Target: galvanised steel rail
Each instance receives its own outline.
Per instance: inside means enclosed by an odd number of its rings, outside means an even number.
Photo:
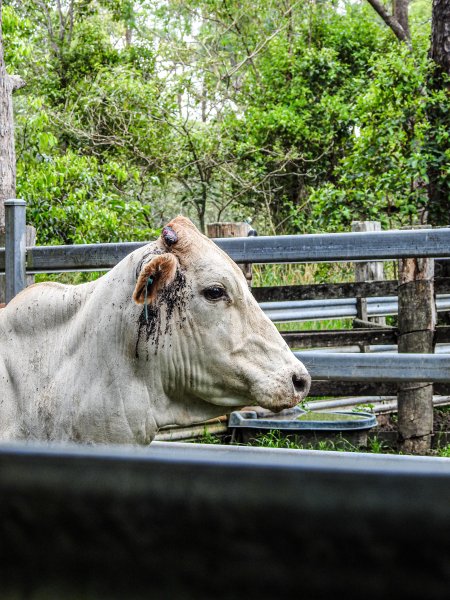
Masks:
[[[411,257],[450,257],[450,227],[441,229],[368,232],[337,233],[331,234],[311,234],[292,236],[279,236],[244,238],[231,238],[215,240],[236,262],[267,263],[308,262],[334,262],[386,260]]]
[[[357,302],[356,298],[344,298],[346,299],[323,300],[290,301],[282,302],[268,302],[260,303],[260,306],[267,316],[274,322],[283,322],[304,321],[357,316]],[[391,297],[367,298],[367,312],[368,316],[386,316],[398,314],[398,298],[393,296]],[[450,295],[447,294],[436,297],[436,310],[439,312],[450,310]]]
[[[2,598],[57,598],[116,599],[181,598],[185,599],[276,598],[329,598],[420,598],[435,599],[448,597],[450,552],[450,472],[448,459],[220,446],[154,443],[147,448],[18,444],[0,445],[0,553]]]
[[[450,228],[403,231],[361,232],[330,234],[312,234],[293,236],[279,236],[217,239],[213,240],[238,263],[248,262],[255,263],[324,262],[390,260],[405,257],[450,257]],[[28,273],[98,270],[106,270],[111,268],[136,248],[141,247],[145,243],[119,243],[115,244],[91,244],[87,245],[31,247],[27,249],[27,263],[26,268]],[[0,273],[5,269],[4,250],[0,248]]]
[[[424,382],[428,381],[444,383],[450,382],[450,356],[445,354],[394,354],[336,353],[316,351],[297,351],[293,354],[303,363],[314,380],[350,381],[369,382],[375,381],[382,382]]]

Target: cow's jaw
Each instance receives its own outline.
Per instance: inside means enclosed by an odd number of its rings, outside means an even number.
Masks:
[[[209,314],[194,296],[184,316],[177,319],[184,324],[179,328],[172,328],[173,334],[157,352],[165,354],[161,362],[166,373],[163,378],[166,392],[172,399],[184,403],[186,398],[194,398],[205,404],[223,408],[223,411],[249,405],[259,405],[275,412],[294,406],[303,400],[309,391],[310,379],[305,368],[294,356],[272,323],[267,318],[251,296],[233,306],[217,307],[217,311]]]

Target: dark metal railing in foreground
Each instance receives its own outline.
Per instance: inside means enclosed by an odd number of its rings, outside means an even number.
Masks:
[[[428,598],[447,598],[449,589],[450,535],[450,471],[444,459],[154,443],[148,448],[12,445],[0,445],[0,588],[2,598],[124,599],[173,598],[193,599],[270,598]]]

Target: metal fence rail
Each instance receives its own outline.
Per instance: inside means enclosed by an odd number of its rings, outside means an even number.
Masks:
[[[378,599],[382,597],[438,599],[447,597],[449,587],[450,473],[446,459],[279,450],[155,443],[145,449],[19,445],[0,446],[0,549],[2,598],[135,599],[159,598],[208,599],[297,597],[324,599],[332,597]]]
[[[450,257],[450,228],[427,230],[366,232],[288,236],[278,236],[218,239],[214,241],[238,263],[335,262],[346,261],[389,260],[404,257]],[[96,270],[106,270],[113,267],[129,253],[145,243],[118,243],[116,244],[90,244],[86,245],[33,247],[27,249],[27,273]],[[0,274],[5,268],[4,249],[0,249]]]
[[[319,320],[332,318],[353,317],[357,317],[357,302],[356,298],[345,298],[347,299],[324,300],[313,300],[278,302],[268,302],[260,303],[260,306],[267,316],[274,322],[285,322]],[[368,316],[386,316],[398,314],[398,298],[393,296],[389,297],[367,298],[367,312]],[[441,312],[450,310],[450,295],[442,295],[436,297],[436,308],[438,312]]]
[[[390,354],[326,353],[319,351],[294,352],[293,354],[304,364],[313,379],[318,380],[354,381],[367,382],[371,381],[388,382],[402,382],[406,381],[417,382],[433,381],[443,383],[450,383],[450,356],[446,355],[426,354]]]
[[[402,231],[358,232],[330,234],[310,234],[294,236],[279,236],[244,238],[229,238],[215,241],[237,262],[267,263],[306,262],[336,262],[386,260],[410,257],[446,257],[450,255],[450,228]]]

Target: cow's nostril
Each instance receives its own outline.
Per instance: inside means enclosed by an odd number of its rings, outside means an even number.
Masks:
[[[309,387],[309,377],[305,376],[299,376],[295,374],[292,377],[294,388],[297,393],[304,393],[308,391]]]

